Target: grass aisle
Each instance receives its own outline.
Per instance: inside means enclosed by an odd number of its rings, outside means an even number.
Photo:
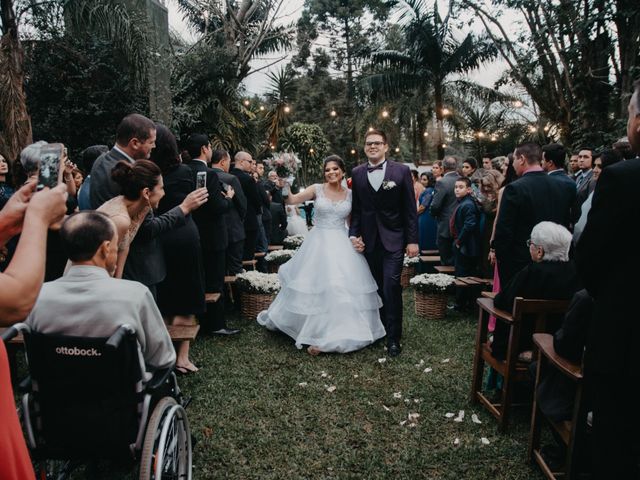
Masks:
[[[528,423],[525,412],[513,417],[513,426],[507,435],[500,434],[492,417],[478,406],[470,407],[469,399],[475,320],[451,314],[443,321],[427,321],[414,316],[412,293],[405,294],[405,317],[402,355],[396,359],[385,358],[382,344],[352,354],[311,356],[296,349],[288,337],[267,331],[253,322],[232,319],[232,324],[244,330],[236,337],[198,339],[192,349],[194,360],[205,365],[199,374],[180,380],[183,391],[195,398],[187,410],[197,443],[194,455],[194,479],[232,478],[243,479],[326,478],[527,479],[543,478],[526,461]],[[445,417],[446,412],[458,414],[459,409],[466,411],[462,423]],[[472,423],[472,413],[477,413],[482,424]],[[412,427],[408,414],[419,414]],[[488,446],[481,442],[482,436],[490,440]],[[457,437],[460,446],[453,446]]]

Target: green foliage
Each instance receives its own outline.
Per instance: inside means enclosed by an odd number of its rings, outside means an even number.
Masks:
[[[26,87],[28,108],[33,122],[34,139],[64,142],[73,154],[91,145],[112,143],[117,125],[125,114],[133,112],[145,113],[148,105],[145,93],[135,89],[134,73],[120,51],[112,42],[89,35],[82,36],[78,34],[28,43],[26,51]]]
[[[285,131],[285,135],[280,142],[280,146],[283,150],[295,153],[302,162],[302,184],[307,186],[315,182],[323,182],[322,165],[323,158],[329,153],[330,144],[321,128],[317,125],[297,122],[289,126]]]

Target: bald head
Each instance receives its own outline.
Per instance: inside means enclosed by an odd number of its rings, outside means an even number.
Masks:
[[[246,172],[252,172],[252,157],[248,152],[240,151],[235,154],[234,160],[236,168]]]
[[[446,172],[455,171],[457,167],[457,161],[455,157],[450,156],[446,157],[445,157],[442,163],[443,169]]]
[[[69,216],[63,224],[60,231],[60,236],[63,248],[69,259],[73,262],[83,262],[91,260],[104,242],[109,242],[113,241],[116,234],[116,229],[114,223],[108,216],[101,212],[93,211],[83,211]]]

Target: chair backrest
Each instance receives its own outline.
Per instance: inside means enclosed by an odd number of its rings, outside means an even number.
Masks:
[[[135,442],[138,429],[138,404],[142,399],[143,365],[134,329],[128,326],[122,326],[109,338],[88,338],[45,334],[23,331],[32,384],[32,402],[30,410],[37,447],[34,455],[41,458],[81,459],[113,457],[117,458],[130,454],[129,445]]]
[[[533,299],[526,299],[522,297],[515,297],[512,314],[514,322],[522,321],[525,316],[529,317],[533,317],[537,331],[545,325],[548,320],[559,320],[566,312],[571,300],[555,300]]]

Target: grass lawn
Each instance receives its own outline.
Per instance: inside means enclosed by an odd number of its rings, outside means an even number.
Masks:
[[[187,413],[197,442],[194,454],[194,479],[232,478],[237,479],[336,478],[397,479],[538,479],[543,477],[527,463],[528,410],[513,416],[509,434],[499,434],[494,418],[479,406],[468,403],[476,319],[449,313],[447,319],[438,321],[418,318],[414,315],[412,291],[406,291],[403,353],[396,359],[386,358],[381,344],[352,354],[311,356],[297,349],[288,337],[267,331],[253,322],[232,317],[230,323],[242,329],[242,334],[233,337],[199,338],[192,347],[193,359],[205,366],[199,373],[179,380],[184,392],[194,398]],[[458,423],[444,414],[465,410],[464,420]],[[414,426],[402,422],[415,413],[419,414]],[[473,423],[471,417],[475,412],[482,423]],[[481,442],[482,436],[489,440],[488,446]]]

